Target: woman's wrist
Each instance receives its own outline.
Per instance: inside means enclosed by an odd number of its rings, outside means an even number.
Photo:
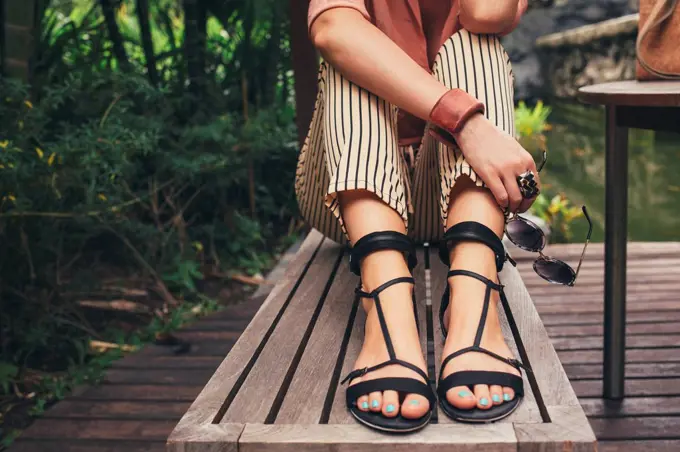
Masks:
[[[484,104],[477,99],[461,89],[453,89],[448,91],[440,98],[432,109],[429,117],[430,121],[433,125],[430,130],[430,133],[440,140],[448,144],[450,143],[452,137],[460,133],[468,121],[475,116],[482,116],[485,111]]]

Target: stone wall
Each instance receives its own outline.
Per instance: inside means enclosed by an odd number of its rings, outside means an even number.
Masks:
[[[638,0],[536,0],[530,2],[532,6],[520,23],[517,29],[503,39],[504,45],[511,58],[516,79],[516,99],[534,99],[545,96],[547,84],[542,73],[536,41],[539,37],[627,15],[637,11]]]
[[[630,80],[635,78],[635,44],[639,18],[639,14],[634,14],[542,37],[536,42],[545,92],[545,97],[573,98],[581,86],[620,80]]]

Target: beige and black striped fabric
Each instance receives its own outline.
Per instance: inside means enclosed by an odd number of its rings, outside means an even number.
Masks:
[[[462,175],[468,176],[479,186],[485,185],[468,165],[459,148],[446,146],[426,133],[419,148],[399,146],[397,126],[398,108],[346,79],[328,63],[322,63],[319,73],[319,90],[312,122],[298,161],[295,189],[302,215],[314,227],[333,240],[346,242],[337,195],[342,190],[364,189],[372,192],[401,215],[411,236],[418,242],[435,241],[442,235],[449,202],[449,194],[456,180]],[[461,88],[485,103],[487,117],[498,127],[510,135],[515,135],[513,100],[513,75],[509,59],[497,37],[471,34],[463,29],[446,41],[433,64],[433,76],[450,88]]]

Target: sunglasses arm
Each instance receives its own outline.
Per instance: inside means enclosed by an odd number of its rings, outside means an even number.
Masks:
[[[574,278],[570,286],[574,285],[577,278],[583,261],[585,256],[586,250],[591,238],[593,225],[585,206],[582,206],[582,210],[589,224],[589,230],[579,262]]]

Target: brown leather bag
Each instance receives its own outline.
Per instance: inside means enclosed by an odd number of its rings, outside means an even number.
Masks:
[[[638,37],[636,46],[637,56],[637,80],[676,79],[680,79],[680,0],[640,0],[640,17]]]

